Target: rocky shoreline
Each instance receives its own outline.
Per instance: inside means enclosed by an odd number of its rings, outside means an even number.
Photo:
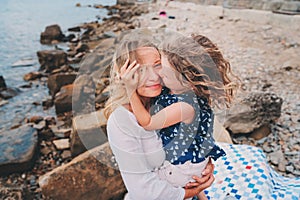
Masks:
[[[100,24],[95,22],[88,23],[68,29],[69,35],[65,36],[57,25],[48,26],[41,35],[41,43],[55,45],[55,49],[37,52],[41,70],[24,75],[24,79],[29,81],[45,79],[49,89],[50,98],[41,103],[44,109],[54,106],[57,116],[47,117],[33,116],[6,134],[10,135],[17,131],[27,136],[17,136],[10,139],[13,143],[8,142],[0,138],[0,142],[7,145],[2,147],[5,159],[0,166],[0,197],[16,199],[65,199],[71,195],[76,199],[88,198],[93,199],[100,197],[120,199],[126,190],[116,169],[105,166],[99,166],[99,158],[111,163],[111,152],[107,146],[105,138],[91,142],[89,147],[96,154],[97,160],[86,151],[86,147],[81,140],[86,134],[88,138],[102,138],[92,134],[99,133],[105,135],[105,120],[102,113],[104,103],[108,97],[109,81],[108,69],[93,70],[87,73],[80,62],[87,57],[99,66],[108,66],[114,52],[114,45],[119,35],[124,31],[147,26],[172,28],[186,35],[194,32],[206,35],[218,44],[231,63],[234,71],[241,78],[242,84],[237,103],[253,92],[262,98],[248,98],[250,105],[261,106],[261,123],[244,132],[240,130],[236,134],[229,123],[224,123],[230,132],[234,143],[255,145],[262,148],[267,155],[270,164],[280,173],[289,177],[300,177],[300,105],[297,101],[300,95],[297,89],[300,80],[299,73],[300,69],[298,56],[300,52],[300,40],[296,33],[299,29],[291,27],[288,32],[283,31],[284,25],[256,24],[235,16],[225,15],[231,11],[220,12],[214,8],[204,11],[205,7],[188,3],[172,2],[166,7],[162,1],[154,4],[124,5],[107,6],[95,5],[94,8],[106,8],[109,12],[109,17]],[[28,154],[23,155],[12,154],[14,146],[24,142],[24,138],[33,138],[28,141]],[[79,106],[84,106],[84,110],[79,109],[77,113],[71,112],[74,107],[74,101],[81,102]],[[69,48],[66,52],[59,47],[59,42],[68,42]],[[6,91],[5,81],[0,78],[0,92]],[[162,9],[167,12],[167,17],[158,15]],[[97,179],[93,178],[99,171],[103,172]],[[81,101],[82,96],[90,98],[89,100]],[[82,196],[88,192],[90,196]],[[268,111],[275,110],[273,114]],[[115,186],[110,188],[112,182]],[[241,114],[232,112],[235,115]]]

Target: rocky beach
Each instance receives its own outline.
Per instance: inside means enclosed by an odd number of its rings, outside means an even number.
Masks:
[[[70,195],[74,199],[121,199],[125,192],[125,188],[114,161],[106,139],[106,121],[103,115],[104,104],[109,94],[109,66],[117,42],[124,31],[145,27],[166,28],[188,36],[193,33],[205,35],[218,45],[226,58],[230,61],[233,71],[240,79],[240,87],[235,101],[230,109],[219,114],[219,120],[231,137],[232,143],[253,145],[262,148],[267,157],[269,164],[280,174],[287,177],[300,177],[300,94],[299,90],[300,78],[300,26],[300,15],[261,10],[228,8],[218,5],[204,5],[187,2],[170,1],[166,6],[166,1],[158,1],[154,3],[141,3],[125,5],[118,4],[113,6],[93,5],[94,9],[107,9],[108,17],[101,22],[89,22],[68,29],[66,35],[57,24],[49,24],[41,34],[39,41],[52,47],[46,50],[37,50],[39,69],[26,74],[23,78],[30,84],[42,84],[49,89],[49,97],[41,102],[31,102],[36,106],[42,107],[45,111],[55,108],[55,115],[33,115],[14,125],[8,130],[1,132],[0,147],[2,154],[0,161],[0,199],[69,199]],[[0,105],[9,104],[9,100],[18,93],[8,88],[4,78],[0,76]],[[165,15],[159,15],[163,10]]]

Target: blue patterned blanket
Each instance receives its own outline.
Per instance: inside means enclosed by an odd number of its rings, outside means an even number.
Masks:
[[[288,200],[300,200],[300,178],[287,178],[280,175],[268,165],[266,157],[262,150],[256,147],[245,145],[234,145],[223,143],[218,143],[226,152],[228,156],[218,159],[215,163],[215,169],[214,174],[216,179],[212,186],[205,191],[205,192],[209,199],[214,199],[222,200],[228,195],[237,198],[235,199],[255,200],[259,199],[266,200],[276,199],[277,200],[281,199]]]

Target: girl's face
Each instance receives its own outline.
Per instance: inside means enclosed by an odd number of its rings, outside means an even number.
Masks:
[[[183,77],[182,76],[179,72],[175,70],[169,62],[167,56],[163,53],[161,53],[161,62],[162,66],[158,72],[165,86],[171,90],[171,92],[177,94],[182,93],[182,92],[187,90],[187,86],[184,86],[182,81]]]
[[[140,78],[138,87],[137,92],[140,96],[145,97],[155,97],[159,95],[161,93],[162,87],[160,78],[157,72],[157,69],[161,67],[161,63],[160,56],[159,52],[153,47],[141,47],[136,50],[137,62],[141,65],[139,70]]]

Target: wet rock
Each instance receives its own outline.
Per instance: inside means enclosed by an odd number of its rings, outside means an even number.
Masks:
[[[71,130],[73,129],[69,128],[60,128],[59,130],[57,126],[52,126],[50,127],[52,131],[56,137],[61,138],[69,137],[71,133]]]
[[[30,81],[38,79],[42,77],[44,75],[42,73],[38,72],[32,72],[25,74],[23,77],[23,79],[26,81]]]
[[[0,151],[2,155],[0,158],[0,175],[24,171],[30,169],[34,163],[37,145],[37,133],[35,129],[29,126],[25,125],[10,131],[2,132],[0,135]]]
[[[70,148],[69,139],[60,139],[58,140],[54,140],[53,143],[55,145],[56,149],[61,150],[67,149]]]
[[[0,76],[0,91],[6,89],[7,87],[3,76]]]
[[[84,52],[89,52],[89,46],[86,44],[79,42],[77,46],[76,45],[75,50],[77,53]]]
[[[47,83],[48,89],[49,87],[49,92],[51,96],[55,96],[56,93],[60,90],[62,86],[68,85],[73,83],[76,78],[77,75],[72,73],[73,74],[54,74],[49,76]]]
[[[72,110],[72,102],[73,86],[74,85],[70,84],[62,87],[59,92],[55,95],[55,99],[54,102],[56,113],[58,114],[70,111]]]
[[[62,41],[65,36],[64,35],[61,30],[60,26],[56,24],[55,24],[46,27],[44,32],[41,33],[40,40],[41,44],[52,44],[54,40],[55,41]]]
[[[78,26],[74,27],[68,28],[68,31],[73,32],[80,32],[81,30],[82,29]]]
[[[0,107],[4,105],[9,103],[9,101],[5,100],[1,100],[0,98]]]
[[[106,125],[106,118],[104,117],[103,110],[99,110],[101,111],[94,112],[89,114],[81,115],[74,117],[73,120],[72,126],[73,130],[71,133],[70,139],[71,151],[73,157],[78,155],[89,149],[102,144],[106,142],[107,141],[107,137],[105,133],[101,127],[105,125]]]
[[[91,150],[75,158],[69,163],[59,167],[48,173],[40,177],[38,182],[42,190],[43,195],[48,199],[69,199],[71,196],[73,200],[78,200],[87,199],[91,200],[102,199],[121,199],[126,191],[122,179],[118,170],[110,167],[116,165],[112,160],[112,153],[108,144],[106,143]]]
[[[262,126],[269,124],[280,117],[281,111],[282,99],[276,95],[271,93],[254,93],[249,96],[239,103],[235,105],[230,108],[225,120],[224,126],[228,129],[234,134],[245,133],[249,133]]]
[[[32,116],[31,118],[30,116],[29,122],[37,124],[43,120],[44,118],[41,116]]]
[[[46,123],[43,119],[43,121],[41,121],[38,123],[33,125],[33,126],[36,130],[40,131],[46,128]]]
[[[37,52],[38,59],[41,66],[40,65],[40,70],[44,70],[47,72],[51,72],[55,69],[57,69],[61,66],[67,64],[67,55],[64,51],[60,50],[43,50]]]
[[[20,91],[19,89],[15,88],[7,88],[4,90],[0,91],[0,98],[5,99],[9,99],[17,95]]]

